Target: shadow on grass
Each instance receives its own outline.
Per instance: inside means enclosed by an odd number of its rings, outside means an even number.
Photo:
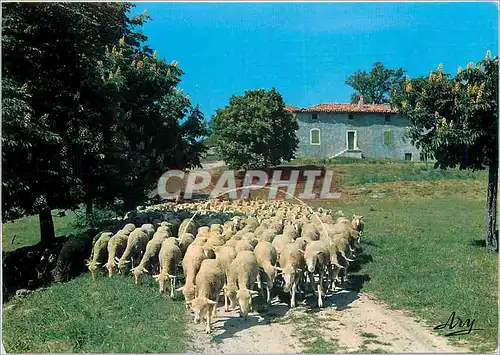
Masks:
[[[484,240],[472,240],[469,242],[469,246],[476,247],[485,248],[486,246],[486,241]]]

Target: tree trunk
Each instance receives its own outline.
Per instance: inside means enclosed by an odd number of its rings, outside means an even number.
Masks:
[[[87,216],[88,216],[92,215],[93,211],[93,203],[92,198],[88,197],[85,198],[86,212]]]
[[[45,206],[39,213],[40,230],[41,236],[41,243],[50,242],[55,239],[55,233],[51,209],[49,206]]]
[[[489,168],[488,190],[487,201],[487,210],[488,208],[487,217],[486,240],[486,247],[498,252],[499,248],[498,243],[498,233],[496,221],[497,213],[497,206],[498,172],[498,159],[494,158],[492,163]]]

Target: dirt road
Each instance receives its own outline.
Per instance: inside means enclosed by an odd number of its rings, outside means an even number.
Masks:
[[[195,325],[191,318],[190,331],[194,340],[191,351],[207,353],[248,353],[265,352],[269,353],[328,352],[344,353],[351,352],[471,352],[468,348],[449,345],[446,338],[433,334],[431,329],[402,312],[391,310],[383,304],[362,293],[344,290],[336,292],[325,299],[325,308],[321,310],[314,306],[314,300],[309,298],[307,302],[292,310],[285,304],[275,299],[269,309],[250,314],[246,320],[242,319],[236,311],[225,313],[223,307],[219,307],[219,316],[215,322],[213,334],[208,335],[204,333],[204,324]]]

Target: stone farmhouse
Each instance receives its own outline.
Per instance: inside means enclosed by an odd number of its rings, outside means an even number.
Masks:
[[[296,157],[312,157],[327,158],[340,157],[363,158],[382,158],[413,161],[424,160],[419,151],[405,136],[406,128],[409,124],[409,120],[399,115],[396,110],[391,109],[389,105],[377,104],[363,104],[362,98],[358,104],[340,103],[325,103],[302,109],[286,105],[286,109],[293,113],[298,121],[299,128],[296,135],[299,141]]]

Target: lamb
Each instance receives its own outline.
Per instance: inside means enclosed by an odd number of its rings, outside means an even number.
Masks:
[[[144,273],[148,273],[147,269],[150,263],[154,270],[158,261],[158,257],[164,238],[163,240],[157,239],[153,239],[148,242],[146,246],[146,250],[138,266],[131,269],[133,275],[135,280],[135,284],[139,284],[140,281]]]
[[[237,254],[236,250],[230,246],[225,245],[220,247],[216,250],[216,259],[224,270],[224,278],[225,282],[224,286],[228,287],[227,286],[227,276],[229,272],[232,261],[236,258]],[[225,304],[225,312],[229,311],[228,301],[228,297],[224,296]],[[232,303],[231,308],[234,308],[234,305]]]
[[[98,269],[98,265],[100,265],[104,262],[107,257],[107,253],[108,249],[107,249],[109,241],[114,234],[109,232],[103,232],[100,236],[95,243],[93,247],[90,261],[87,261],[87,265],[94,281],[96,278]]]
[[[196,276],[201,266],[201,263],[207,258],[204,251],[202,246],[191,244],[188,248],[184,257],[182,261],[182,265],[185,281],[184,285],[177,289],[177,291],[182,292],[185,298],[186,304],[186,309],[189,308],[188,302],[192,301],[195,297],[195,288]]]
[[[205,318],[207,322],[206,327],[206,334],[210,333],[211,329],[211,318],[216,316],[219,296],[224,284],[224,271],[218,261],[213,259],[207,259],[202,262],[198,273],[196,277],[196,298],[189,302],[188,304],[194,312],[194,320],[196,324],[201,318]]]
[[[165,288],[165,283],[167,279],[170,279],[170,297],[174,298],[175,283],[177,267],[181,261],[181,251],[179,247],[175,244],[175,238],[166,238],[162,243],[159,253],[160,273],[153,276],[159,284],[159,289],[160,293],[163,293]]]
[[[121,258],[115,257],[115,259],[118,263],[118,267],[121,273],[125,274],[125,268],[129,262],[134,268],[134,259],[139,262],[145,250],[149,239],[148,235],[139,228],[131,232],[128,238],[126,248]]]
[[[104,267],[106,267],[108,271],[108,276],[111,277],[113,276],[116,266],[116,258],[121,256],[126,248],[128,239],[129,236],[120,231],[110,239],[108,243],[108,260]]]
[[[318,307],[323,308],[323,302],[322,298],[323,294],[323,282],[325,275],[325,271],[328,266],[329,268],[330,258],[330,254],[328,245],[322,241],[313,241],[307,245],[304,254],[304,258],[312,288],[314,293],[315,286],[314,273],[319,273],[319,281],[317,286],[318,302]]]
[[[291,303],[290,305],[292,308],[296,306],[295,297],[296,291],[300,276],[303,271],[305,266],[304,253],[295,243],[290,243],[285,246],[280,256],[279,260],[280,268],[276,267],[277,271],[282,271],[285,283],[284,287],[284,291],[291,293]]]
[[[254,253],[250,251],[245,250],[238,253],[236,257],[231,263],[229,272],[227,285],[225,289],[225,296],[229,298],[232,304],[237,300],[240,307],[240,315],[246,317],[249,311],[252,311],[252,296],[257,294],[259,292],[252,290],[259,272],[259,268]]]
[[[257,279],[258,284],[260,290],[263,290],[262,285],[262,277],[264,273],[266,276],[267,304],[270,305],[271,303],[271,293],[276,275],[276,271],[275,267],[277,260],[277,253],[275,249],[270,242],[264,241],[257,244],[254,250],[255,257],[257,261],[258,266],[262,269],[263,273],[259,273]]]

